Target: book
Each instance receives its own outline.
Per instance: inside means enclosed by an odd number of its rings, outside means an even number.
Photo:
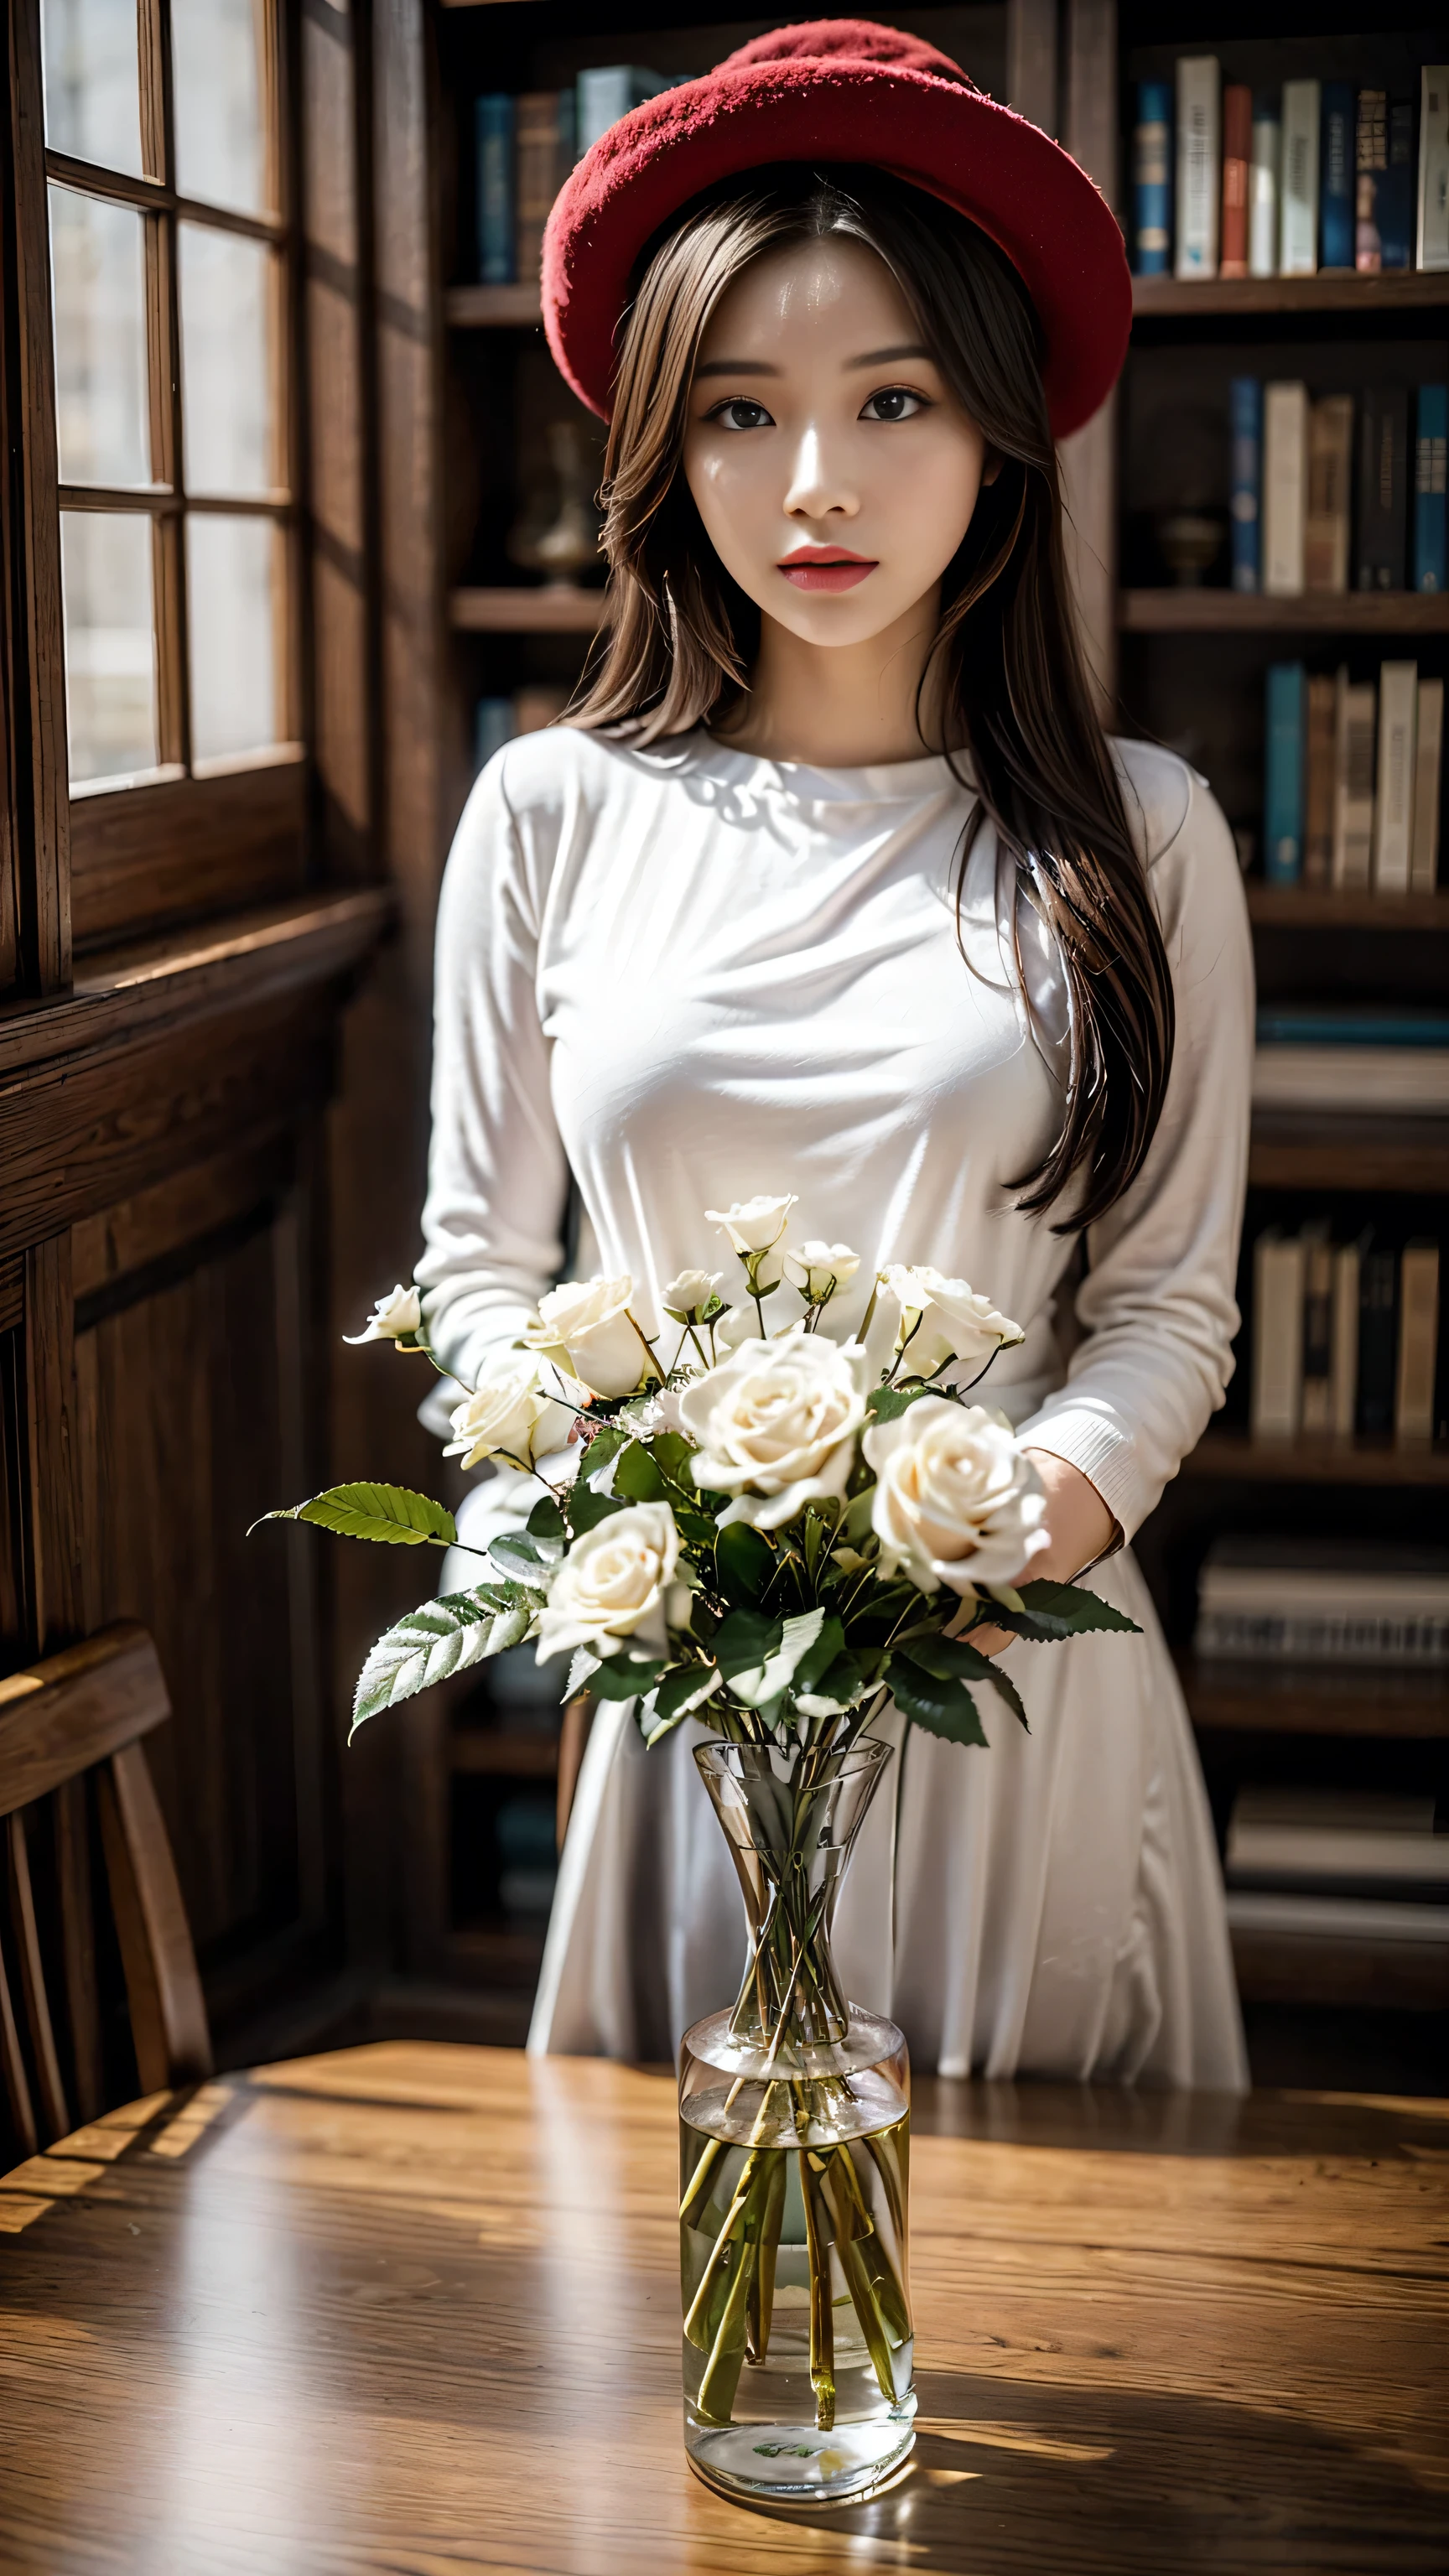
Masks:
[[[1449,1882],[1449,1833],[1435,1835],[1435,1796],[1353,1789],[1254,1787],[1239,1789],[1230,1818],[1225,1851],[1225,1872],[1230,1886],[1266,1885],[1275,1881],[1369,1886],[1378,1883],[1433,1888]]]
[[[1380,264],[1384,271],[1405,271],[1412,265],[1414,222],[1414,108],[1411,98],[1389,93],[1387,167],[1376,186],[1376,218],[1380,241]]]
[[[1356,1430],[1364,1436],[1385,1437],[1393,1431],[1397,1370],[1397,1317],[1398,1259],[1392,1248],[1374,1247],[1364,1255],[1360,1275],[1359,1385]]]
[[[1371,684],[1350,684],[1345,666],[1340,666],[1335,682],[1335,744],[1332,884],[1341,888],[1365,887],[1370,883],[1373,830],[1375,690]]]
[[[1279,189],[1281,149],[1281,121],[1277,96],[1265,95],[1255,98],[1252,131],[1252,154],[1249,184],[1249,271],[1253,277],[1268,278],[1278,273]]]
[[[1285,81],[1282,100],[1282,160],[1279,273],[1286,276],[1314,274],[1317,268],[1319,164],[1320,84],[1315,80]]]
[[[1352,83],[1331,81],[1323,83],[1321,122],[1320,165],[1319,261],[1324,270],[1353,270],[1354,264],[1356,97]]]
[[[1300,1041],[1260,1044],[1255,1053],[1252,1084],[1253,1107],[1271,1110],[1329,1110],[1360,1115],[1392,1112],[1441,1118],[1449,1113],[1449,1046],[1414,1048]]]
[[[506,697],[487,696],[477,699],[474,712],[474,746],[475,768],[479,772],[515,733],[512,700]]]
[[[1373,883],[1378,890],[1393,893],[1408,891],[1415,782],[1415,743],[1418,679],[1416,663],[1387,659],[1380,665],[1378,748],[1373,865]]]
[[[1194,1654],[1210,1656],[1252,1655],[1287,1660],[1336,1660],[1428,1667],[1449,1665],[1449,1551],[1383,1541],[1265,1535],[1219,1537],[1210,1544],[1199,1572]]]
[[[1417,391],[1415,430],[1413,587],[1420,592],[1443,593],[1446,587],[1446,451],[1449,447],[1449,385],[1422,385]]]
[[[1298,595],[1304,589],[1304,544],[1306,509],[1308,405],[1306,387],[1301,383],[1269,383],[1264,389],[1262,499],[1262,586],[1267,595]]]
[[[1329,1411],[1329,1432],[1336,1438],[1351,1437],[1356,1422],[1360,1264],[1366,1240],[1362,1239],[1334,1247],[1332,1255],[1332,1300]]]
[[[1365,394],[1360,417],[1356,586],[1359,590],[1401,590],[1406,583],[1406,508],[1407,394],[1400,388],[1375,388]]]
[[[1416,264],[1420,270],[1439,271],[1449,269],[1449,65],[1422,67],[1416,237]]]
[[[1436,1364],[1439,1338],[1440,1248],[1436,1241],[1416,1239],[1405,1242],[1400,1258],[1399,1287],[1399,1330],[1394,1422],[1396,1440],[1406,1443],[1427,1442],[1433,1437]]]
[[[1301,1426],[1304,1433],[1325,1434],[1331,1429],[1333,1255],[1325,1218],[1304,1227],[1304,1318],[1303,1322]]]
[[[1327,888],[1333,879],[1336,685],[1331,677],[1314,674],[1307,682],[1307,733],[1305,773],[1303,853],[1303,880],[1309,885]]]
[[[510,284],[515,278],[513,147],[514,139],[514,98],[503,93],[487,93],[475,101],[477,254],[479,279],[486,284]]]
[[[1161,275],[1168,271],[1171,246],[1170,168],[1172,90],[1166,81],[1149,80],[1138,83],[1137,118],[1133,141],[1134,197],[1134,227],[1137,274]]]
[[[1351,475],[1352,471],[1353,403],[1350,395],[1325,396],[1311,404],[1308,421],[1307,491],[1304,539],[1304,587],[1310,591],[1346,592],[1348,585]]]
[[[575,106],[575,149],[579,159],[624,115],[678,83],[679,78],[629,64],[593,67],[577,74]]]
[[[1410,861],[1410,890],[1431,893],[1437,887],[1442,783],[1442,752],[1445,685],[1442,679],[1419,680],[1416,737],[1415,792]]]
[[[1361,1049],[1400,1049],[1413,1053],[1449,1047],[1449,1011],[1399,1007],[1394,1005],[1278,1002],[1258,1006],[1255,1032],[1260,1046],[1311,1044]]]
[[[1248,211],[1252,140],[1252,93],[1249,87],[1234,83],[1224,89],[1222,103],[1222,182],[1218,273],[1224,278],[1248,276]]]
[[[1264,872],[1269,884],[1287,885],[1299,881],[1303,856],[1306,682],[1302,663],[1270,665],[1266,681],[1264,825]]]
[[[1176,65],[1175,275],[1180,279],[1211,278],[1217,274],[1219,250],[1220,73],[1215,56],[1180,56]]]
[[[1255,1241],[1253,1272],[1252,1372],[1250,1390],[1251,1428],[1255,1440],[1295,1436],[1299,1428],[1301,1415],[1305,1249],[1303,1238],[1270,1226]]]
[[[1262,455],[1262,386],[1256,377],[1234,377],[1229,385],[1231,582],[1235,591],[1256,593],[1260,586],[1260,502]]]
[[[531,281],[539,275],[543,234],[555,198],[573,164],[575,92],[571,90],[524,92],[515,102],[515,260],[518,279]]]
[[[1388,166],[1388,101],[1385,89],[1361,88],[1358,93],[1356,125],[1355,238],[1355,266],[1360,272],[1375,273],[1382,268],[1382,245],[1378,222],[1379,186]]]
[[[1415,1903],[1399,1899],[1385,1900],[1347,1895],[1290,1892],[1275,1890],[1229,1890],[1225,1908],[1230,1935],[1286,1937],[1305,1944],[1314,1940],[1361,1945],[1377,1941],[1425,1943],[1437,1951],[1449,1940],[1449,1925],[1442,1902]]]

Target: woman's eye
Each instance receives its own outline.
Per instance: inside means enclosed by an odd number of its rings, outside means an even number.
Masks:
[[[763,405],[749,398],[737,397],[727,400],[714,408],[709,415],[710,419],[726,429],[738,431],[751,430],[773,424],[770,415]]]
[[[927,407],[923,398],[907,389],[896,387],[881,390],[873,394],[862,407],[861,419],[895,422],[909,419]]]

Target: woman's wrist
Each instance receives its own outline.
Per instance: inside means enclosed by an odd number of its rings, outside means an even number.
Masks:
[[[1032,1564],[1032,1578],[1071,1582],[1122,1543],[1122,1531],[1092,1481],[1079,1469],[1054,1453],[1027,1447],[1047,1495],[1046,1525],[1051,1543],[1049,1549]]]

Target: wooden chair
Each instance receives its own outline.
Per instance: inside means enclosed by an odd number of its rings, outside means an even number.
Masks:
[[[147,1630],[127,1621],[0,1681],[0,1877],[9,1898],[0,1908],[0,2063],[13,2131],[23,2154],[33,2154],[105,2107],[101,1986],[92,1900],[91,1789],[141,2091],[145,2095],[211,2074],[212,2058],[204,2001],[173,1859],[140,1738],[172,1713],[156,1650]],[[68,2046],[62,2050],[46,1980],[42,1934],[52,1929],[60,1952],[59,1991]]]

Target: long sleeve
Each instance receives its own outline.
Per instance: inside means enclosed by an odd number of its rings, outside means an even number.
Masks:
[[[434,1348],[447,1367],[471,1386],[488,1351],[513,1341],[560,1266],[568,1171],[550,1096],[550,1049],[540,1024],[536,984],[539,931],[557,837],[555,816],[533,799],[523,825],[506,792],[511,752],[505,749],[482,772],[461,819],[446,870],[437,925],[431,1153],[423,1226],[427,1249],[417,1271]]]
[[[1018,1429],[1024,1440],[1073,1464],[1091,1479],[1129,1540],[1220,1406],[1233,1364],[1231,1345],[1239,1323],[1235,1284],[1246,1176],[1253,1042],[1253,969],[1245,903],[1232,839],[1220,810],[1202,781],[1173,761],[1169,772],[1187,783],[1185,811],[1149,871],[1175,985],[1176,1047],[1163,1113],[1143,1168],[1131,1188],[1087,1235],[1088,1273],[1076,1303],[1085,1338],[1073,1355],[1066,1384]],[[1148,826],[1170,780],[1160,756],[1134,747],[1123,762],[1142,782]]]

